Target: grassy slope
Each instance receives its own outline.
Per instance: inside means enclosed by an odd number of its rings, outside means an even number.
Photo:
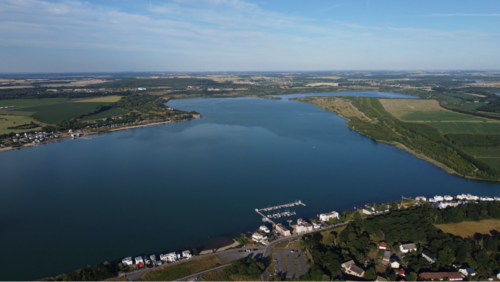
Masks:
[[[143,281],[171,281],[191,275],[200,272],[213,268],[217,266],[216,264],[222,264],[218,257],[215,255],[195,260],[190,261],[176,265],[163,268],[146,273],[140,280]]]
[[[500,133],[500,123],[486,122],[488,123],[482,122],[475,123],[465,122],[447,122],[443,123],[437,122],[431,122],[426,124],[436,128],[444,134],[453,133],[469,133],[496,134]]]
[[[100,119],[117,116],[122,115],[127,113],[129,112],[118,108],[113,108],[103,112],[93,115],[82,118],[83,121],[88,121],[93,120]]]
[[[487,119],[474,116],[466,115],[452,112],[442,111],[430,112],[432,111],[417,111],[411,113],[405,114],[401,116],[401,119],[405,121],[482,121]]]
[[[463,104],[462,103],[462,107],[468,110],[475,110],[479,107],[488,104],[486,103],[472,103],[468,102]]]
[[[106,103],[64,103],[62,104],[58,104],[25,108],[22,109],[23,112],[35,112],[31,117],[35,118],[35,119],[48,124],[56,124],[62,120],[68,120],[72,118],[78,117],[79,115],[88,113],[94,111],[98,105],[108,104]]]
[[[39,127],[27,130],[25,129],[8,129],[8,127],[12,127],[24,124],[28,124],[32,121],[36,123],[38,123],[36,121],[28,117],[24,116],[18,116],[0,115],[0,134],[7,134],[12,132],[17,133],[18,133],[35,130],[41,130],[41,128]]]
[[[496,148],[486,148],[482,149],[465,149],[468,153],[474,156],[478,156],[479,157],[483,156],[500,157],[500,149]]]
[[[69,100],[66,98],[46,98],[42,99],[25,99],[5,100],[0,100],[0,107],[11,106],[26,106],[39,105],[51,103],[54,103]]]
[[[475,221],[466,221],[458,223],[440,224],[435,226],[443,231],[443,232],[448,233],[465,238],[472,236],[476,233],[485,234],[490,234],[490,230],[495,230],[500,231],[500,220],[496,219],[488,219],[486,220],[482,220],[477,222]]]

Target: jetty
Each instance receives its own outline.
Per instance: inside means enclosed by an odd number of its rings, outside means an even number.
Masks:
[[[275,224],[271,219],[272,218],[277,218],[296,215],[295,211],[292,212],[288,210],[286,210],[283,212],[277,211],[283,208],[288,208],[303,205],[301,206],[306,206],[306,204],[301,202],[301,200],[299,200],[294,202],[286,204],[271,207],[259,209],[255,209],[256,212],[263,217],[263,221],[267,221],[272,223]],[[266,216],[263,212],[267,212]]]

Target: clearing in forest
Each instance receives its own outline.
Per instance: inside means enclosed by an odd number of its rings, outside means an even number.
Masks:
[[[380,99],[380,101],[386,110],[403,121],[415,121],[413,122],[422,121],[483,121],[488,119],[453,112],[443,108],[439,104],[439,102],[435,100],[413,99]]]
[[[475,221],[466,221],[458,223],[440,224],[435,226],[440,229],[445,233],[449,233],[463,238],[467,238],[472,236],[476,233],[485,234],[490,234],[490,231],[494,230],[496,231],[500,231],[500,220],[496,219],[485,219],[487,220]]]

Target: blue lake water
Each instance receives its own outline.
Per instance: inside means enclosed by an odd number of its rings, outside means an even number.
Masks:
[[[203,118],[181,123],[160,125],[116,132],[91,140],[66,140],[56,143],[0,153],[0,223],[1,265],[0,280],[28,280],[46,277],[129,256],[204,247],[210,248],[222,245],[238,234],[256,229],[262,222],[255,209],[301,199],[308,207],[296,207],[297,217],[310,218],[322,212],[339,211],[366,203],[396,200],[403,196],[468,193],[479,195],[500,196],[500,184],[469,180],[448,174],[435,166],[388,145],[375,142],[349,129],[342,118],[307,103],[289,101],[287,97],[330,95],[347,95],[393,97],[409,97],[401,94],[361,92],[286,95],[283,100],[249,98],[195,98],[169,101],[171,107],[202,113]]]

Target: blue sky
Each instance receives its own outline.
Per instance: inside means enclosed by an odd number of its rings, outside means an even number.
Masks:
[[[165,1],[151,0],[111,0],[107,1],[49,0],[0,0],[0,72],[185,71],[336,70],[397,70],[500,69],[500,1],[423,1],[346,0],[312,1],[176,0]]]

